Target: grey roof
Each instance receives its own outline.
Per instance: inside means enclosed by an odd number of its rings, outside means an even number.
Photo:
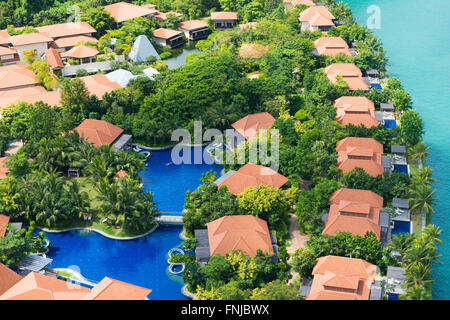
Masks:
[[[386,274],[387,282],[386,291],[390,293],[392,293],[401,294],[405,292],[405,288],[402,288],[402,284],[406,281],[406,276],[404,268],[400,267],[388,266],[387,271],[387,276]]]
[[[136,39],[131,50],[128,56],[129,59],[135,62],[146,62],[147,57],[152,56],[153,56],[160,60],[161,59],[159,55],[148,38],[144,35],[139,35]]]
[[[198,247],[209,247],[208,233],[207,229],[196,229],[198,230],[194,230],[194,234],[196,239],[197,239],[198,245]]]
[[[43,257],[43,256],[32,254],[30,254],[21,261],[19,262],[18,266],[19,270],[21,268],[36,272],[38,272],[45,268],[46,266],[52,262],[52,259]]]
[[[376,119],[380,124],[384,124],[383,114],[382,112],[378,112],[378,111],[374,113]]]
[[[367,85],[371,85],[371,81],[370,81],[369,77],[362,77],[363,80]]]
[[[382,165],[385,168],[391,168],[392,166],[392,159],[388,156],[383,156],[381,157]]]
[[[381,285],[380,281],[376,280],[371,286],[369,300],[382,300],[383,291]]]
[[[225,181],[237,171],[233,170],[230,170],[220,177],[215,181],[213,182],[217,185],[218,185],[224,182]]]
[[[116,82],[122,87],[126,87],[129,81],[136,78],[137,77],[130,72],[130,71],[123,69],[118,69],[105,75],[110,81]]]
[[[368,76],[372,75],[377,76],[379,75],[379,71],[375,69],[371,69],[366,71],[366,75],[370,75]]]
[[[401,145],[391,145],[391,153],[402,154],[406,154],[406,147]]]
[[[394,108],[393,104],[389,103],[380,103],[380,110],[383,111],[393,111],[394,109]]]
[[[300,289],[300,296],[305,297],[307,297],[308,296],[312,285],[313,279],[303,279],[302,282]]]
[[[325,223],[327,221],[328,221],[329,214],[327,213],[326,213],[322,215],[321,220],[321,221]]]
[[[124,134],[122,134],[116,141],[113,145],[113,151],[116,152],[122,149],[128,143],[129,143],[132,138],[132,135]]]
[[[392,206],[398,208],[409,209],[409,203],[408,199],[398,198],[393,198],[392,202]]]
[[[388,213],[384,211],[380,211],[379,218],[379,223],[380,227],[384,227],[386,228],[390,227],[391,218],[389,213]]]
[[[89,63],[77,65],[69,65],[65,66],[62,70],[62,76],[71,76],[76,75],[77,70],[83,69],[90,73],[92,73],[100,71],[107,71],[111,70],[111,69],[110,65],[112,61],[101,61],[97,62]]]
[[[160,74],[160,72],[154,68],[150,67],[148,68],[143,70],[144,75],[151,79],[152,80],[154,80],[154,76],[158,74]]]
[[[275,235],[271,233],[270,236],[272,245],[273,244],[277,244],[277,239],[276,235]]]
[[[203,262],[207,262],[209,260],[210,256],[210,248],[208,247],[197,247],[195,250],[196,259],[199,261]]]

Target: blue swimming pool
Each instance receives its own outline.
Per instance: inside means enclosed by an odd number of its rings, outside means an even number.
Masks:
[[[381,84],[376,83],[378,84],[371,84],[371,88],[379,88],[377,89],[382,90],[383,89]]]
[[[167,252],[172,248],[180,245],[182,240],[178,237],[182,227],[159,227],[156,232],[140,239],[123,241],[109,239],[95,232],[73,231],[61,233],[46,233],[53,246],[47,255],[53,259],[52,268],[66,268],[74,265],[84,277],[94,282],[100,281],[106,276],[119,280],[152,289],[152,291],[148,297],[153,300],[181,300],[188,299],[181,293],[182,281],[180,277],[168,274]]]
[[[395,129],[397,127],[397,123],[396,120],[384,120],[384,127],[387,129]]]
[[[401,173],[404,173],[408,175],[409,174],[408,171],[408,165],[406,165],[394,164],[394,171]]]
[[[394,235],[404,233],[410,233],[411,231],[411,222],[407,221],[394,221],[394,227],[391,234]]]
[[[202,164],[182,164],[178,165],[174,164],[171,158],[171,150],[165,150],[163,151],[151,151],[152,155],[151,159],[146,164],[146,170],[139,172],[144,184],[144,190],[153,192],[154,200],[159,203],[158,208],[165,214],[181,215],[184,206],[185,194],[187,190],[193,191],[201,184],[200,179],[203,173],[212,170],[216,172],[218,178],[223,167],[216,164],[208,164],[203,162]],[[199,151],[203,153],[204,148],[199,147],[197,148],[192,148],[191,157],[191,163],[194,163],[194,153]]]
[[[399,295],[397,294],[388,293],[388,300],[399,300]]]

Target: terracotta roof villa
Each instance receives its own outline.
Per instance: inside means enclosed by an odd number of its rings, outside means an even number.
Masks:
[[[227,175],[223,176],[215,181],[218,187],[226,186],[227,188],[232,194],[237,195],[243,192],[246,188],[263,185],[273,188],[281,188],[289,179],[270,168],[250,163],[248,163],[236,171],[229,171]]]
[[[275,121],[275,119],[270,113],[266,112],[248,115],[232,124],[232,127],[241,135],[248,140],[252,138],[257,135],[260,130],[269,130]]]
[[[7,90],[19,89],[29,87],[37,86],[38,82],[36,81],[34,72],[27,68],[26,64],[14,64],[16,65],[0,66],[0,92]]]
[[[0,300],[144,300],[152,290],[141,287],[106,277],[91,289],[83,286],[71,283],[49,276],[35,272],[31,272],[24,277],[22,277],[7,267],[0,263]]]
[[[128,20],[139,17],[149,18],[154,17],[157,11],[154,9],[150,9],[144,6],[140,6],[125,2],[118,2],[104,7],[105,11],[109,12],[110,16],[113,17],[116,23],[120,24]]]
[[[84,83],[87,89],[91,95],[96,95],[101,101],[104,94],[108,92],[108,93],[116,89],[123,88],[116,82],[111,81],[103,74],[95,74],[95,75],[80,77],[80,78]]]
[[[381,158],[383,153],[383,145],[377,141],[371,138],[348,137],[336,143],[336,150],[338,154],[338,167],[345,173],[351,171],[357,167],[362,168],[365,172],[374,177],[385,172],[381,162]]]
[[[298,18],[301,23],[301,31],[309,30],[312,31],[319,30],[323,32],[326,32],[330,30],[330,28],[335,27],[335,23],[334,22],[335,18],[329,11],[326,7],[322,6],[312,6],[307,9],[301,12]]]
[[[211,20],[213,21],[215,30],[221,30],[232,29],[237,25],[238,17],[236,12],[211,12]]]
[[[332,236],[339,232],[349,232],[355,235],[363,236],[368,232],[373,232],[379,240],[386,242],[390,236],[390,215],[382,211],[383,205],[383,198],[371,191],[366,190],[346,189],[340,189],[333,193],[330,199],[330,209],[328,215],[325,215],[325,226],[322,233]]]
[[[357,126],[362,125],[368,128],[379,125],[379,123],[375,116],[374,109],[375,111],[374,103],[367,98],[362,96],[344,96],[339,98],[334,101],[334,106],[337,112],[337,115],[335,120],[344,126],[350,124]]]
[[[335,85],[338,81],[337,77],[341,77],[348,84],[348,88],[350,91],[357,90],[368,91],[369,87],[363,79],[361,70],[355,65],[351,63],[335,63],[330,65],[324,69],[326,75],[330,81]]]
[[[184,44],[184,40],[182,36],[183,32],[178,30],[172,30],[164,28],[160,28],[153,31],[153,38],[156,43],[161,46],[167,46],[171,48],[174,48]]]
[[[185,33],[186,38],[192,41],[198,41],[196,40],[206,39],[210,33],[209,26],[207,22],[206,21],[198,20],[187,20],[189,21],[184,21],[179,23],[178,25],[178,29],[183,32]]]
[[[131,146],[131,140],[132,136],[123,134],[124,130],[104,120],[86,119],[79,126],[74,129],[79,135],[92,144],[96,147],[104,145],[112,145],[114,150],[114,151],[121,150],[128,150]]]
[[[343,53],[350,56],[352,55],[349,49],[348,45],[345,40],[339,37],[322,37],[314,41],[314,46],[318,54],[330,56],[334,56],[340,53]]]
[[[285,4],[285,9],[291,9],[299,5],[314,6],[316,5],[313,0],[283,0],[284,6]]]
[[[85,35],[83,36],[91,37],[93,33],[96,33],[96,31],[89,23],[85,22],[70,22],[66,23],[63,23],[44,26],[40,27],[36,27],[37,30],[48,35],[55,40],[59,39],[63,39],[67,37],[71,37]]]
[[[48,63],[51,69],[54,70],[65,68],[61,58],[60,54],[57,50],[53,48],[49,48],[44,54],[44,58]]]
[[[39,32],[37,33],[30,33],[12,36],[9,39],[12,45],[17,51],[21,59],[23,58],[23,51],[30,50],[35,50],[39,58],[44,52],[48,49],[50,44],[54,40],[48,34]]]
[[[173,11],[165,12],[156,11],[155,19],[161,22],[166,21],[169,15],[173,15],[178,18],[184,16],[182,15],[184,14]]]
[[[20,60],[20,58],[18,54],[16,49],[7,47],[0,46],[0,61],[3,65],[14,64],[19,62]]]
[[[99,53],[99,51],[95,48],[82,44],[74,47],[68,51],[61,53],[61,57],[69,59],[73,59],[78,60],[80,64],[91,63],[96,61],[96,57]]]
[[[34,86],[32,87],[27,87],[23,88],[4,91],[0,91],[0,110],[5,107],[11,104],[14,104],[20,101],[30,103],[34,103],[40,101],[44,102],[52,106],[60,106],[60,90],[48,91],[42,86]]]
[[[225,216],[211,222],[207,223],[207,229],[195,230],[195,235],[199,242],[199,245],[196,250],[196,257],[199,262],[207,262],[210,258],[217,254],[225,256],[231,250],[238,250],[251,257],[255,257],[259,248],[263,253],[276,254],[276,245],[274,251],[274,244],[277,242],[272,238],[268,228],[267,222],[261,219],[251,215],[234,215],[232,216]]]
[[[73,36],[60,38],[54,41],[52,45],[54,47],[60,52],[69,50],[76,45],[81,43],[85,43],[89,42],[94,43],[98,43],[97,39],[93,37],[84,35],[77,35]]]
[[[326,256],[317,259],[316,264],[313,270],[312,275],[314,276],[310,290],[305,300],[377,300],[381,299],[381,291],[375,278],[378,267],[364,260],[337,256]]]

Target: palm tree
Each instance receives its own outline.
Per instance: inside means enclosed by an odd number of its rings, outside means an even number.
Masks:
[[[402,300],[431,300],[431,292],[424,287],[422,286],[414,286],[409,288],[408,288],[405,293],[406,294],[401,295],[400,298]]]
[[[416,185],[425,184],[430,184],[437,181],[437,180],[431,177],[433,173],[433,169],[428,167],[424,167],[420,169],[419,169],[417,173],[417,174],[412,177],[412,184]]]
[[[208,127],[212,128],[216,128],[222,130],[229,127],[229,126],[233,121],[237,120],[238,116],[236,113],[234,108],[230,105],[224,106],[223,101],[219,100],[210,107],[206,112],[205,119],[208,123]]]
[[[442,232],[442,230],[438,227],[440,226],[431,225],[431,224],[426,226],[424,231],[422,234],[423,240],[426,242],[430,242],[430,240],[433,244],[437,243],[442,244],[442,240],[441,240],[438,238]]]
[[[398,251],[401,255],[403,257],[405,253],[405,252],[410,245],[414,239],[412,235],[408,233],[400,233],[402,234],[394,235],[392,236],[391,241],[388,245],[390,249],[394,251]]]
[[[418,160],[422,160],[421,161],[424,168],[426,164],[426,157],[430,156],[431,155],[428,151],[432,149],[422,141],[420,141],[415,145],[409,148],[408,150],[408,154],[410,158],[414,161]]]
[[[436,191],[430,185],[426,184],[420,184],[414,186],[412,190],[410,190],[410,197],[409,199],[410,209],[420,212],[424,209],[428,218],[431,213],[435,213],[433,207],[440,198],[435,197],[434,195]]]

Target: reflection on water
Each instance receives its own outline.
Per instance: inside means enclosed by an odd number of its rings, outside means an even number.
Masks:
[[[186,58],[189,54],[199,52],[199,51],[195,46],[196,42],[188,42],[188,43],[183,46],[183,47],[176,49],[173,50],[173,56],[170,58],[163,61],[168,65],[168,69],[175,69],[185,64],[186,64]]]

